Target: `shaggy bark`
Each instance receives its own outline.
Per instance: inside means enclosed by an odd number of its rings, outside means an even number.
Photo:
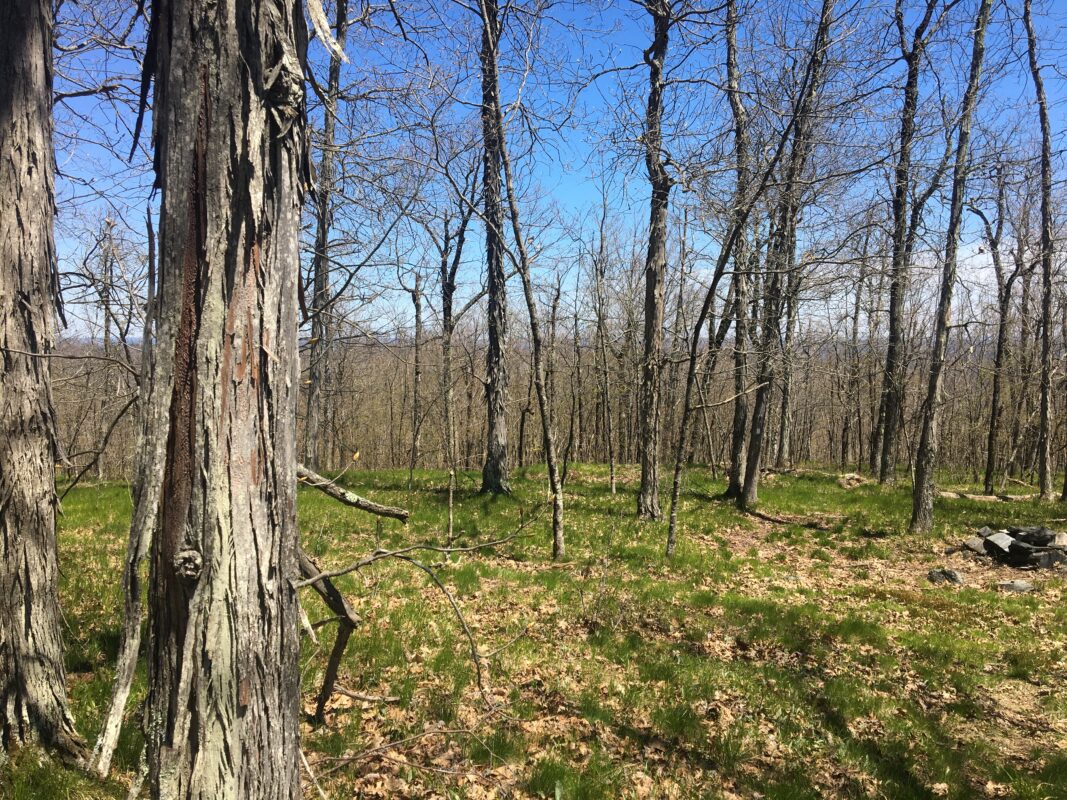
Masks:
[[[145,448],[163,451],[162,488],[150,558],[148,673],[145,726],[149,787],[154,798],[299,799],[299,616],[294,582],[299,574],[296,519],[297,277],[299,221],[308,172],[304,132],[303,68],[307,35],[300,4],[269,0],[236,9],[206,0],[155,0],[145,72],[155,78],[153,113],[157,179],[161,189],[159,335],[152,383],[166,388],[167,425],[145,441]]]
[[[59,602],[55,521],[58,504],[55,492],[55,463],[58,453],[48,357],[54,342],[53,308],[57,290],[52,226],[54,218],[52,128],[52,6],[43,0],[16,0],[0,5],[0,756],[23,743],[38,740],[80,761],[86,754],[73,725],[66,694]]]

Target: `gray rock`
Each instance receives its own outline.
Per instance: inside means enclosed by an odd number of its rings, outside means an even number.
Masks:
[[[996,559],[1008,561],[1010,557],[1011,548],[1015,541],[1010,535],[1004,532],[998,532],[989,536],[984,539],[984,547],[985,551]]]
[[[1059,564],[1063,564],[1067,563],[1067,553],[1062,550],[1054,549],[1049,549],[1038,554],[1033,562],[1039,567],[1044,568],[1050,568]]]
[[[980,536],[973,536],[964,541],[964,548],[968,549],[975,553],[982,555],[986,554],[984,539]]]
[[[929,581],[935,584],[948,583],[960,586],[964,585],[964,580],[957,571],[951,569],[944,568],[940,569],[933,569],[929,571],[927,577]]]
[[[1028,581],[1019,579],[1004,581],[997,584],[998,589],[1005,592],[1022,593],[1028,593],[1034,591],[1034,585]]]
[[[1045,547],[1051,544],[1054,540],[1056,536],[1056,532],[1041,526],[1031,526],[1023,528],[1009,528],[1009,533],[1019,542],[1038,547]]]

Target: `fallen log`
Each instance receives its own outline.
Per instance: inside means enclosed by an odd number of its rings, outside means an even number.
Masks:
[[[1035,494],[1023,495],[993,494],[979,494],[948,490],[941,490],[937,492],[939,497],[949,499],[963,499],[984,502],[1021,502],[1033,500],[1039,496]]]

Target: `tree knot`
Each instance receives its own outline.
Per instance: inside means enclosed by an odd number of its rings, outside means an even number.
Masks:
[[[200,576],[202,571],[203,561],[201,553],[193,549],[186,549],[178,552],[174,558],[173,562],[176,573],[182,578],[189,581],[196,581]]]

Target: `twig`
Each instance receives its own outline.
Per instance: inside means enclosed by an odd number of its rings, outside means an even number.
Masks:
[[[409,511],[401,508],[383,505],[367,499],[339,487],[324,477],[310,470],[302,465],[297,465],[297,478],[331,497],[346,505],[380,516],[392,518],[406,523],[410,515]]]
[[[321,800],[329,800],[329,799],[319,782],[310,765],[302,749],[300,749],[300,757],[302,764],[317,792]]]
[[[340,694],[355,700],[363,702],[394,703],[399,702],[399,696],[382,696],[368,695],[352,691],[341,686],[336,686],[335,691]]]

